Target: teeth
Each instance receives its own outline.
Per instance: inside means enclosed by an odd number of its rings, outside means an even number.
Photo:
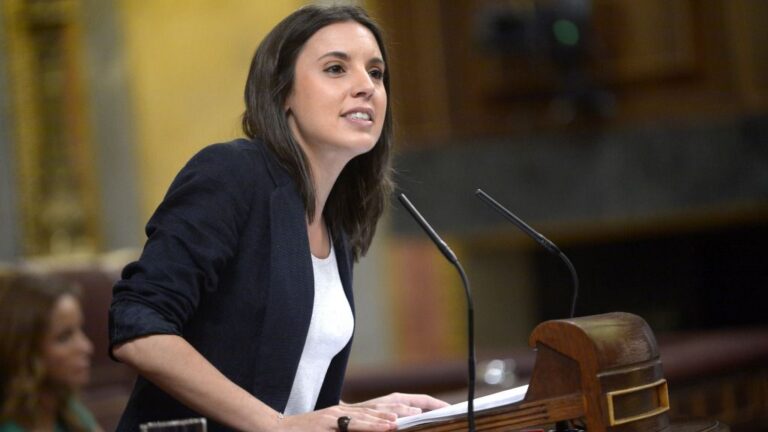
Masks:
[[[350,114],[347,116],[353,119],[371,120],[371,118],[369,114],[361,112],[355,112]]]

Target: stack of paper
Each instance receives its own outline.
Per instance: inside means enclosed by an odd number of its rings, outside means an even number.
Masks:
[[[398,429],[402,429],[439,421],[455,418],[467,412],[467,401],[463,402],[413,416],[398,418],[397,421]],[[474,409],[476,413],[481,411],[495,408],[519,402],[523,399],[528,389],[528,385],[518,387],[514,388],[478,398],[474,399]]]

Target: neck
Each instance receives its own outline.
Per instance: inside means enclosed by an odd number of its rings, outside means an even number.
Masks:
[[[311,169],[313,185],[315,189],[315,212],[313,220],[309,221],[310,225],[320,223],[325,205],[339,175],[349,160],[348,159],[342,160],[338,157],[322,156],[308,152],[305,147],[305,152]]]
[[[315,190],[315,210],[313,220],[307,220],[307,226],[311,253],[317,257],[326,257],[330,252],[329,236],[323,214],[327,200],[339,175],[349,160],[336,154],[313,153],[308,146],[303,146],[312,174],[312,179]]]
[[[311,252],[315,257],[326,257],[330,250],[329,236],[323,213],[328,197],[342,168],[332,170],[316,165],[312,165],[312,175],[315,188],[315,211],[313,219],[307,221],[308,232]]]
[[[41,411],[35,420],[35,430],[51,431],[55,430],[55,427],[59,402],[53,392],[49,390],[45,390],[41,392],[40,401],[40,407]]]

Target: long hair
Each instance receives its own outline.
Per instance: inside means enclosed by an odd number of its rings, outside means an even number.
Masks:
[[[297,184],[309,220],[315,220],[315,188],[310,167],[305,154],[292,135],[284,111],[284,105],[293,88],[296,58],[307,40],[321,28],[339,22],[354,21],[364,26],[374,35],[386,65],[387,55],[381,30],[361,8],[352,6],[309,6],[299,9],[279,23],[260,44],[252,60],[245,88],[245,110],[242,121],[243,131],[250,138],[260,138],[268,145]],[[378,222],[392,190],[391,169],[392,122],[391,103],[387,103],[386,114],[380,138],[372,150],[352,159],[341,172],[327,200],[324,215],[331,232],[336,233],[340,230],[348,234],[353,257],[356,261],[368,250]],[[386,93],[390,92],[389,73],[385,68],[383,80]]]
[[[86,431],[85,426],[80,424],[69,403],[73,396],[72,389],[48,381],[42,357],[42,345],[49,328],[51,314],[58,300],[66,294],[74,295],[78,294],[75,288],[55,278],[22,273],[0,273],[0,422],[12,421],[28,429],[34,429],[41,410],[41,396],[44,391],[52,392],[56,400],[57,411],[55,417],[71,431]]]

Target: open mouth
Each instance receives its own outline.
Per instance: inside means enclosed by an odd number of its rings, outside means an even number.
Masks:
[[[361,112],[353,112],[355,113],[348,114],[347,117],[352,119],[369,121],[371,120],[371,116],[367,113]]]
[[[350,120],[357,121],[363,121],[368,122],[373,121],[373,114],[372,110],[365,108],[357,108],[349,111],[343,114],[342,116]]]

